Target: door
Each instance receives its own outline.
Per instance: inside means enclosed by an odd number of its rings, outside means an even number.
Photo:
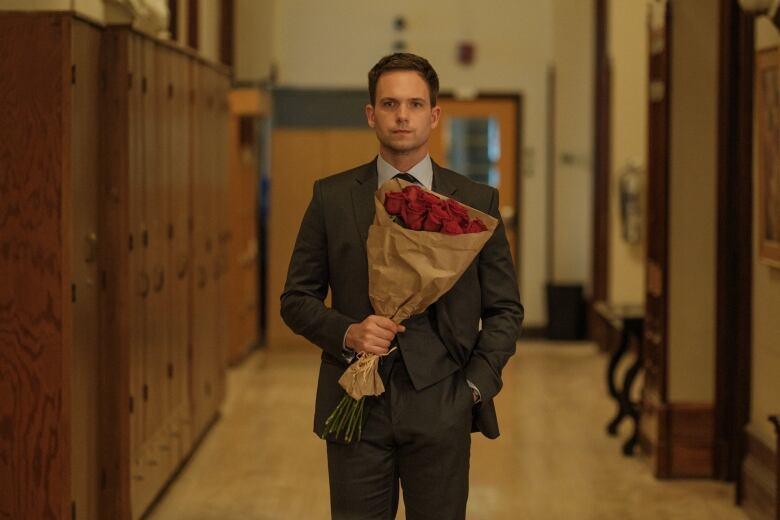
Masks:
[[[99,113],[97,109],[99,94],[99,67],[100,31],[90,24],[73,19],[71,44],[74,75],[71,91],[73,121],[71,151],[73,164],[71,182],[72,239],[71,256],[73,292],[72,321],[73,340],[72,379],[71,461],[73,514],[79,518],[98,518],[98,484],[99,480],[98,447],[99,372],[98,365],[99,348],[98,335],[98,277],[97,254],[99,144]]]
[[[503,96],[468,100],[457,100],[449,98],[439,98],[438,103],[442,110],[440,123],[431,135],[430,152],[434,161],[441,165],[454,170],[476,181],[491,185],[499,190],[499,209],[504,222],[512,256],[517,266],[518,205],[520,115],[521,101],[520,96]]]

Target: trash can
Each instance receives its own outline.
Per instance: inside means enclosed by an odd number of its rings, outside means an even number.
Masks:
[[[568,284],[548,283],[546,287],[548,321],[546,338],[553,340],[583,340],[585,335],[585,307],[582,284]]]

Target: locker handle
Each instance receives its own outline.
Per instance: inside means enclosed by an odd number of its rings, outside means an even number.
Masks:
[[[145,272],[141,272],[140,275],[139,292],[138,292],[141,297],[146,297],[149,292],[149,275]]]
[[[198,279],[197,284],[198,288],[202,288],[205,287],[208,278],[208,274],[206,268],[202,266],[198,266]]]
[[[158,292],[162,290],[164,283],[164,270],[161,265],[156,265],[154,269],[154,285],[153,287],[155,292]]]
[[[85,258],[85,262],[90,263],[95,262],[97,255],[97,237],[95,232],[91,232],[85,237],[87,245],[87,253]]]
[[[181,255],[178,268],[177,275],[179,279],[184,278],[188,270],[189,263],[187,255]]]

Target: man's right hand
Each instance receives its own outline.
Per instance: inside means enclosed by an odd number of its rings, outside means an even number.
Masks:
[[[352,350],[356,352],[364,352],[379,355],[383,355],[388,353],[389,347],[396,334],[404,332],[407,329],[402,325],[398,324],[387,318],[376,315],[370,315],[361,322],[351,325],[346,332],[345,345]]]

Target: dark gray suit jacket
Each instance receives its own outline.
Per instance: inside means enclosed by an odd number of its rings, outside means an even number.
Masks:
[[[498,218],[500,224],[481,252],[455,285],[423,314],[406,319],[407,332],[398,335],[399,346],[412,382],[418,391],[460,370],[480,390],[482,401],[474,409],[473,429],[490,438],[498,437],[499,432],[493,399],[502,386],[501,372],[509,357],[514,354],[523,316],[514,269],[505,232],[498,210],[498,192],[494,189],[434,164],[433,190]],[[347,366],[342,355],[342,343],[347,326],[361,321],[373,312],[368,296],[368,278],[366,244],[368,229],[374,218],[374,193],[377,188],[377,173],[375,160],[362,166],[316,181],[311,202],[303,218],[290,263],[285,287],[281,297],[281,314],[287,326],[323,349],[315,408],[314,431],[319,434],[324,430],[324,422],[344,394],[337,381]],[[332,303],[330,309],[323,304],[330,287]]]

